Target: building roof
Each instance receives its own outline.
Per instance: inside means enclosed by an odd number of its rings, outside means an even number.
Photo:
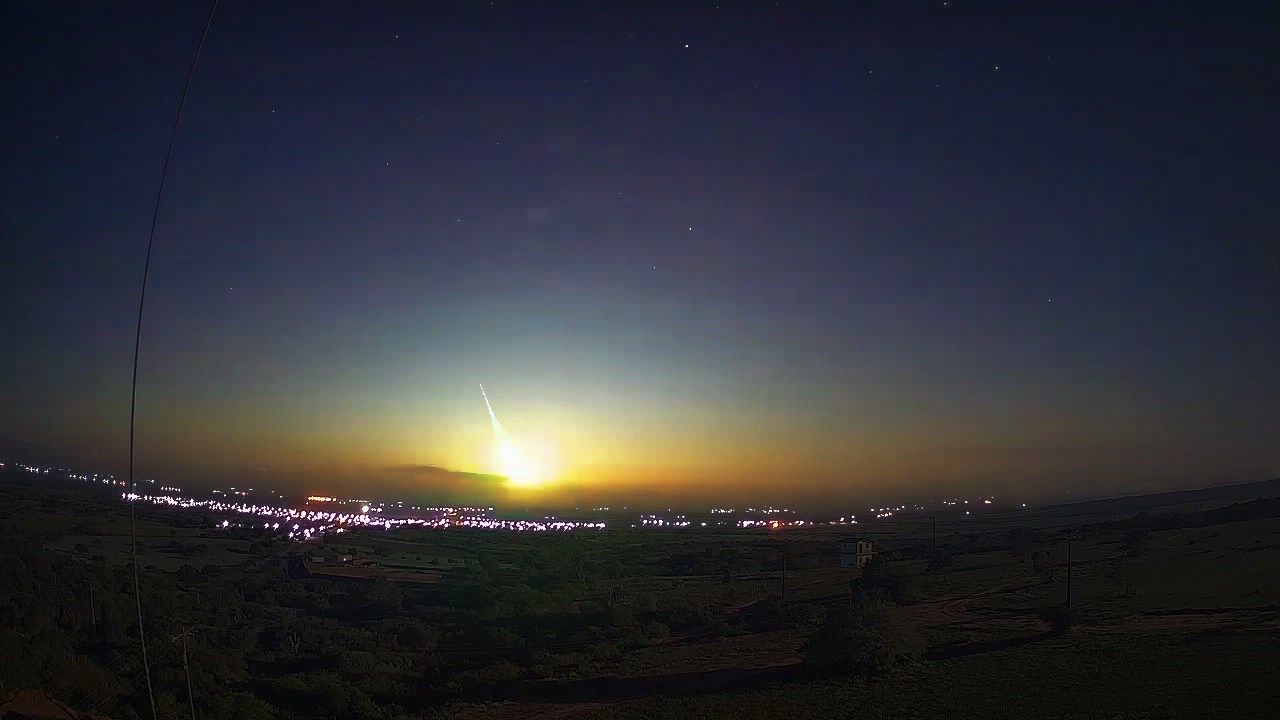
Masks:
[[[873,541],[871,539],[864,537],[854,537],[850,536],[841,538],[840,542],[844,543],[848,543],[865,542],[870,543]]]

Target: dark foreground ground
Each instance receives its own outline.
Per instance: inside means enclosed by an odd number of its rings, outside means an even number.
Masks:
[[[1096,503],[969,517],[939,516],[936,547],[952,561],[942,570],[926,568],[934,539],[927,515],[861,526],[904,582],[894,595],[899,618],[926,639],[921,657],[882,677],[852,677],[820,672],[805,663],[805,644],[830,608],[849,601],[852,573],[837,566],[835,532],[616,532],[577,536],[528,536],[467,531],[343,537],[303,547],[262,536],[216,531],[218,519],[147,510],[139,522],[144,606],[160,718],[189,717],[187,668],[198,718],[733,718],[1048,718],[1280,717],[1280,507],[1253,498],[1276,496],[1277,483],[1122,500]],[[0,507],[0,530],[10,547],[0,572],[0,679],[6,691],[38,686],[76,709],[117,717],[151,717],[138,653],[125,515],[117,500],[89,492],[8,487]],[[387,572],[360,580],[328,580],[297,572],[300,558],[326,551],[377,559]],[[1049,622],[1066,597],[1066,538],[1071,535],[1074,624],[1067,632]],[[442,578],[429,584],[403,582],[428,567]],[[788,549],[786,602],[781,602],[783,541]],[[460,567],[440,570],[441,558],[459,559]]]

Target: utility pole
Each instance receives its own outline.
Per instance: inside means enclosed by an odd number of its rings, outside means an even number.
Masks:
[[[788,543],[785,538],[781,538],[782,546],[782,569],[780,581],[781,589],[781,602],[785,604],[786,596],[786,586]]]
[[[937,519],[935,515],[932,518],[932,538],[931,553],[936,554],[936,523]]]
[[[89,588],[91,616],[93,626],[97,627],[96,612],[96,606],[94,588],[94,582],[90,580]]]
[[[1072,556],[1071,535],[1067,535],[1067,584],[1066,605],[1069,619],[1072,611]]]
[[[183,628],[181,635],[184,671],[186,678],[190,710],[192,720],[196,720],[196,716],[190,675],[188,657],[186,637],[187,638],[188,628]]]

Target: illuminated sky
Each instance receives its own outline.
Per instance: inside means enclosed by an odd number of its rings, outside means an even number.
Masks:
[[[706,1],[658,11],[648,3],[320,3],[225,3],[214,23],[181,130],[158,234],[140,375],[139,463],[142,473],[188,483],[271,484],[322,492],[388,488],[432,497],[509,499],[492,480],[493,430],[477,386],[484,383],[504,428],[523,442],[555,447],[558,481],[538,501],[811,503],[977,491],[1046,496],[1254,479],[1280,474],[1280,265],[1275,244],[1280,226],[1280,41],[1263,4],[1091,3],[1060,3],[1017,12],[1002,2],[739,3]],[[159,165],[205,9],[191,3],[6,3],[6,106],[3,121],[4,344],[0,448],[24,458],[120,471],[126,454],[129,368],[137,290]]]

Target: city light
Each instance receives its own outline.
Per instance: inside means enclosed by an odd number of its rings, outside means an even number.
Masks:
[[[391,531],[408,526],[429,529],[467,528],[519,532],[599,531],[611,527],[604,519],[568,519],[545,516],[538,520],[515,520],[498,518],[493,507],[407,505],[404,501],[381,501],[359,498],[347,499],[326,495],[307,495],[302,509],[287,506],[283,497],[273,490],[264,490],[262,500],[251,499],[255,489],[231,487],[210,490],[210,500],[186,497],[179,486],[158,484],[155,479],[137,480],[153,488],[145,492],[122,492],[120,497],[125,501],[196,510],[234,517],[215,520],[219,529],[246,528],[269,532],[295,540],[309,540],[353,529]],[[852,526],[860,523],[856,516],[847,512],[839,517],[817,518],[804,516],[797,510],[770,506],[744,508],[718,507],[690,515],[669,508],[664,512],[643,513],[620,527],[675,531],[687,528],[761,529],[774,531],[792,528]],[[128,483],[108,474],[79,474],[66,469],[7,463],[27,472],[45,474],[53,471],[84,482],[125,488]],[[872,521],[897,522],[906,513],[930,511],[930,504],[903,504],[869,508]],[[998,509],[994,496],[968,499],[954,498],[938,502],[933,508],[963,510],[965,515],[977,514],[977,508]],[[591,507],[593,513],[611,512],[610,506]]]

